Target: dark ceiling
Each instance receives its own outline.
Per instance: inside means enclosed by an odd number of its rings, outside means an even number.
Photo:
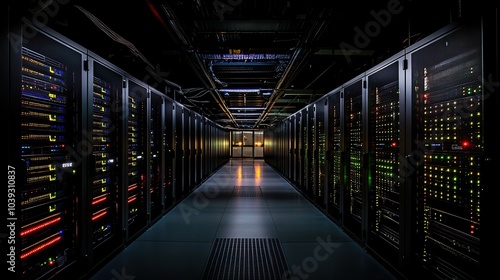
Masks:
[[[22,9],[27,18],[44,9],[49,16],[49,27],[111,62],[135,77],[151,85],[188,107],[226,127],[247,129],[271,126],[359,74],[449,23],[459,20],[469,11],[463,1],[438,1],[396,0],[372,1],[234,0],[146,0],[125,1],[94,0],[34,0]],[[40,3],[49,3],[42,7]]]

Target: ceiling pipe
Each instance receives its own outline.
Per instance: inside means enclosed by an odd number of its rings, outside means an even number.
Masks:
[[[239,127],[234,117],[229,110],[221,96],[218,94],[216,85],[204,66],[199,54],[194,50],[194,56],[195,62],[193,62],[190,56],[186,52],[182,52],[185,58],[186,57],[195,70],[195,72],[209,90],[211,95],[222,110],[233,123],[237,127]],[[166,5],[162,5],[162,9],[166,16],[169,24],[177,38],[185,47],[187,44],[187,49],[193,50],[194,49],[192,45],[186,37],[177,19],[172,11]],[[210,85],[209,86],[206,84],[207,80]]]
[[[211,95],[219,106],[227,116],[228,118],[232,120],[233,124],[237,127],[238,127],[238,125],[234,117],[230,111],[227,107],[223,99],[219,94],[217,88],[212,78],[211,80],[211,75],[209,74],[204,66],[198,53],[194,53],[197,62],[200,67],[203,74],[210,84],[211,87],[210,87],[209,91]]]
[[[299,60],[299,56],[303,51],[302,47],[297,47],[281,78],[278,82],[276,88],[275,94],[272,95],[264,110],[255,125],[255,128],[262,123],[262,122],[268,115],[277,101],[281,98],[285,91],[280,88],[286,87],[290,84],[293,78],[296,74],[298,69],[301,69],[300,65],[303,65],[305,58],[309,56],[312,51],[311,49],[305,51],[306,54],[302,56],[299,63],[295,63]],[[322,20],[319,27],[310,29],[309,32],[313,31],[315,32],[312,40],[316,39],[322,32],[326,26],[326,22]],[[299,44],[301,46],[305,44],[309,40],[310,36],[305,39],[300,41]],[[294,70],[292,73],[292,69]]]

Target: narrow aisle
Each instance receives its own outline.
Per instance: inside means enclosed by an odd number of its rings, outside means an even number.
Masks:
[[[210,279],[259,279],[263,280],[284,279],[307,279],[311,280],[340,279],[397,279],[378,263],[345,233],[299,193],[293,187],[262,160],[247,160],[235,159],[224,166],[95,274],[91,279],[96,280],[106,279],[151,280],[160,279],[187,280]]]

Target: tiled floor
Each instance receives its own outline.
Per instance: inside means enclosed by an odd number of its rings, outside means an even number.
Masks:
[[[203,275],[214,241],[218,238],[277,238],[280,242],[289,270],[280,279],[337,280],[360,279],[381,279],[388,280],[396,278],[299,193],[293,187],[262,160],[242,160],[236,159],[229,162],[143,234],[108,263],[90,279],[95,280],[127,280],[154,279],[193,280],[203,279]]]

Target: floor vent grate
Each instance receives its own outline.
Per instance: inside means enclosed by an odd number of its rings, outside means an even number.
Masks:
[[[211,251],[207,265],[204,273],[203,280],[278,280],[283,279],[283,275],[288,271],[288,266],[286,262],[280,242],[277,238],[217,238]]]

